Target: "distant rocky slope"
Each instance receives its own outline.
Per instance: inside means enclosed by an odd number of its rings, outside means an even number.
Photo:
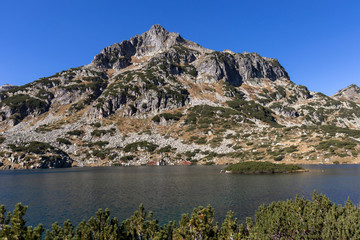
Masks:
[[[0,86],[0,92],[3,91],[7,91],[17,86],[13,85],[7,84],[3,84],[5,85]]]
[[[52,76],[39,79],[28,84],[0,92],[0,125],[1,131],[0,168],[21,168],[155,164],[161,161],[167,164],[221,164],[249,160],[265,160],[303,163],[356,162],[358,158],[360,131],[360,107],[357,102],[347,98],[329,97],[323,94],[310,91],[304,86],[294,84],[285,70],[276,59],[263,57],[256,53],[235,53],[229,50],[219,52],[208,49],[183,38],[177,33],[169,32],[159,25],[153,25],[149,31],[103,49],[90,64],[60,72]],[[40,147],[43,151],[37,151],[35,146]]]
[[[358,103],[360,103],[360,89],[357,85],[353,84],[351,84],[351,85],[341,90],[331,97],[337,100],[352,101]]]

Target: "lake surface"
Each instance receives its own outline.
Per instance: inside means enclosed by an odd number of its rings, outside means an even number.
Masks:
[[[116,167],[28,170],[0,171],[0,204],[4,204],[8,210],[12,210],[17,201],[29,206],[26,216],[29,225],[34,225],[42,222],[47,228],[56,221],[62,223],[69,218],[76,225],[82,220],[94,215],[98,208],[109,208],[112,215],[122,220],[131,216],[142,202],[146,210],[153,211],[154,217],[164,224],[171,220],[179,220],[182,213],[191,213],[194,207],[210,205],[215,208],[217,221],[222,222],[228,210],[232,210],[242,223],[248,215],[252,217],[259,206],[263,203],[293,198],[297,195],[310,199],[314,189],[325,194],[334,202],[343,204],[349,196],[353,203],[360,203],[360,165],[336,165],[322,166],[304,166],[311,171],[305,173],[270,175],[246,175],[220,174],[221,166],[181,166],[147,167]]]

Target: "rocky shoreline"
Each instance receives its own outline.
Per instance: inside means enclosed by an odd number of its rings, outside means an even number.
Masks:
[[[130,164],[128,163],[112,165],[83,165],[71,164],[65,165],[63,164],[57,165],[46,163],[42,165],[40,164],[34,165],[31,167],[26,167],[22,164],[4,165],[0,165],[0,170],[23,170],[42,169],[65,168],[82,168],[105,167],[132,167],[151,166],[155,166],[159,167],[164,166],[193,166],[198,165],[205,166],[209,166],[209,164],[191,164],[191,162],[167,163],[155,162],[153,161],[149,164],[142,164],[136,163]],[[301,163],[284,163],[282,164],[301,165],[356,165],[360,164],[359,160],[354,162],[336,163],[322,163],[324,162],[314,163],[315,162],[305,164]],[[308,172],[308,169],[301,169],[297,170],[291,171],[285,173],[295,173]],[[238,174],[230,172],[232,171],[221,170],[221,173]],[[214,163],[213,166],[228,166],[228,164],[220,164]],[[239,174],[258,174],[263,172],[248,173],[243,172]],[[280,164],[277,162],[272,162],[275,164]]]

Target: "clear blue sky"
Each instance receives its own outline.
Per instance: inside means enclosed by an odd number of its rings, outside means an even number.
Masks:
[[[175,1],[131,1],[109,0],[102,1],[64,0],[30,1],[26,0],[4,1],[0,3],[1,12],[0,17],[0,84],[12,84],[21,85],[72,67],[88,64],[101,49],[111,44],[124,40],[148,30],[154,24],[160,24],[169,31],[178,32],[185,38],[198,43],[207,48],[218,50],[230,49],[235,52],[258,52],[261,56],[277,58],[286,69],[294,82],[306,86],[313,91],[319,91],[329,95],[353,83],[360,85],[360,1],[307,0],[298,1],[276,0],[199,1],[195,0]]]

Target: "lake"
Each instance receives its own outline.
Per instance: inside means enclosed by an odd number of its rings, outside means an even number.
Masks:
[[[263,203],[293,198],[297,195],[311,198],[314,189],[326,195],[334,202],[343,204],[349,196],[353,203],[360,203],[360,165],[304,166],[311,171],[305,173],[268,175],[248,175],[220,174],[220,170],[224,168],[223,166],[170,166],[158,167],[154,166],[134,167],[71,168],[67,169],[52,169],[0,171],[0,204],[4,204],[8,210],[12,210],[17,201],[29,206],[26,216],[29,225],[34,225],[41,222],[48,228],[56,221],[62,223],[69,218],[76,225],[82,220],[94,215],[98,208],[109,208],[112,215],[122,220],[131,216],[142,202],[146,210],[153,211],[154,217],[164,224],[171,220],[179,220],[182,213],[191,213],[194,207],[210,205],[215,208],[217,221],[222,222],[228,210],[232,210],[242,223],[247,216],[253,217],[256,209]]]

